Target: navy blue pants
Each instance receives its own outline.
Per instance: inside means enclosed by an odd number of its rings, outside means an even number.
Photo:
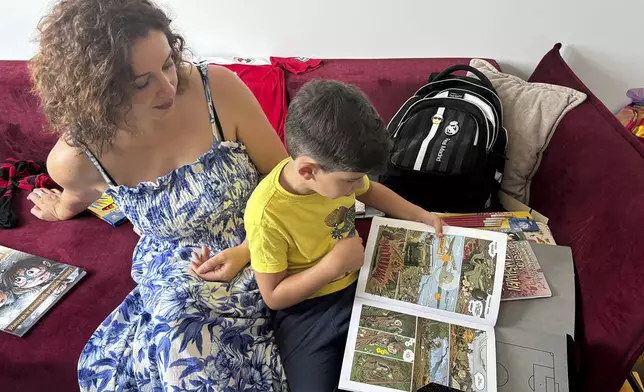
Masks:
[[[310,299],[286,309],[275,312],[273,322],[276,340],[285,369],[288,382],[292,392],[332,392],[339,391],[338,387],[342,362],[356,287],[355,283],[345,289],[325,296]]]

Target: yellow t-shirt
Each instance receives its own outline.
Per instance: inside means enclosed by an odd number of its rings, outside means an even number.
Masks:
[[[277,273],[287,270],[289,274],[297,273],[314,265],[331,250],[339,239],[357,235],[355,229],[355,198],[369,190],[369,179],[365,176],[363,186],[353,195],[336,199],[328,199],[316,193],[308,195],[295,195],[285,190],[279,183],[279,178],[284,166],[291,160],[288,158],[277,165],[260,183],[254,191],[247,204],[244,221],[251,257],[251,265],[254,270],[261,273]],[[344,289],[357,280],[358,271],[352,271],[327,284],[310,298],[329,294]]]

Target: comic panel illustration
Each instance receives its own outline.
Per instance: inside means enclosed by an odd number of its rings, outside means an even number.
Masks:
[[[454,312],[456,310],[458,296],[462,262],[464,238],[459,236],[446,236],[439,238],[433,236],[432,259],[430,273],[421,277],[420,293],[418,303],[422,305]]]
[[[417,335],[414,360],[414,377],[412,390],[415,391],[431,382],[447,386],[449,386],[450,325],[446,323],[419,318],[418,322]]]
[[[368,306],[363,306],[359,321],[359,326],[361,327],[389,333],[411,338],[415,338],[416,321],[416,317],[414,316],[379,308]]]
[[[395,299],[397,295],[400,276],[404,269],[404,248],[408,230],[400,228],[381,226],[377,235],[376,243],[372,258],[370,274],[366,288],[366,292],[388,298]]]
[[[487,392],[487,335],[484,331],[453,325],[450,328],[450,387],[466,392]]]
[[[380,356],[372,355],[356,352],[354,358],[352,370],[350,378],[352,381],[403,391],[410,391],[411,387],[412,369],[413,363],[388,358]]]
[[[413,361],[414,355],[413,349],[415,345],[415,339],[370,329],[360,328],[358,330],[355,351],[370,354],[375,354],[394,359],[407,361],[408,362]]]
[[[351,380],[367,384],[406,391],[410,391],[416,341],[415,337],[417,317],[388,310],[364,305],[361,310],[355,348],[354,358],[351,375]]]
[[[469,238],[465,238],[463,247],[460,288],[457,301],[456,308],[457,313],[470,315],[483,318],[486,316],[493,292],[496,262],[496,250],[492,241]]]
[[[434,245],[434,236],[430,233],[385,226],[381,226],[378,235],[372,262],[370,275],[366,290],[369,293],[414,304],[419,303],[422,277],[431,275],[433,266],[432,259],[432,249]]]

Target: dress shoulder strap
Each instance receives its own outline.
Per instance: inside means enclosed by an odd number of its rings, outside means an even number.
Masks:
[[[208,103],[209,109],[210,120],[212,128],[213,134],[220,141],[224,141],[223,130],[215,108],[214,102],[213,102],[210,90],[208,76],[208,62],[202,62],[196,65],[199,72],[201,76],[205,93],[206,99]]]
[[[92,152],[84,148],[83,151],[89,160],[96,168],[102,176],[103,178],[110,187],[114,187],[118,185],[104,168]]]

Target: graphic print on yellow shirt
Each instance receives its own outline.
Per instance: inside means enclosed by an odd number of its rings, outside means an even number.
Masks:
[[[251,267],[259,273],[277,273],[287,270],[289,275],[300,272],[315,265],[319,260],[332,250],[338,240],[356,235],[355,226],[355,197],[365,193],[369,188],[369,181],[365,175],[364,184],[354,195],[333,199],[328,199],[318,194],[296,195],[285,190],[279,183],[279,178],[283,168],[290,161],[290,157],[277,165],[265,179],[260,182],[247,203],[245,215],[245,226],[251,254]],[[338,278],[315,293],[312,297],[329,294],[346,288],[357,280],[358,271],[353,271]]]
[[[355,201],[352,206],[348,208],[344,206],[340,206],[329,214],[324,221],[326,225],[332,228],[331,234],[332,238],[338,240],[343,238],[347,238],[355,236]]]

